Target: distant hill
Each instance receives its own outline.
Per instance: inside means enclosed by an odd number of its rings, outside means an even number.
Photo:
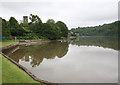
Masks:
[[[76,36],[76,34],[82,36],[118,36],[118,32],[120,32],[118,29],[120,26],[120,21],[115,21],[115,22],[108,24],[101,25],[92,27],[84,27],[72,28],[70,31],[72,36]]]

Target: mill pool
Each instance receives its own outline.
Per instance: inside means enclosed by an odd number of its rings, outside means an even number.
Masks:
[[[104,37],[82,37],[76,39],[68,40],[68,42],[63,42],[57,41],[49,42],[41,44],[36,44],[27,46],[25,45],[18,45],[2,51],[2,52],[11,58],[18,63],[25,67],[33,74],[38,78],[44,80],[55,83],[117,83],[118,81],[118,42],[116,38]]]

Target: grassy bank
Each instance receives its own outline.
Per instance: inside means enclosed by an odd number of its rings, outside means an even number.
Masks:
[[[22,70],[20,69],[15,65],[8,60],[2,56],[1,55],[2,59],[2,83],[40,83],[36,81],[35,81],[27,74]]]
[[[4,47],[9,45],[15,43],[15,41],[13,40],[2,41],[2,42],[0,42],[0,47]],[[17,42],[17,41],[16,42]]]
[[[2,83],[37,83],[41,85],[43,85],[43,84],[36,81],[32,79],[29,75],[14,64],[1,55],[0,56],[1,60],[2,58]],[[15,43],[15,41],[5,41],[2,43],[2,47]]]

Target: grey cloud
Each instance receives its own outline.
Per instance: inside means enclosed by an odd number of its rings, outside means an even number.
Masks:
[[[2,11],[2,12],[0,11],[0,16],[8,20],[10,16],[14,16],[17,20],[21,20],[22,18],[22,16],[31,14],[31,13],[39,15],[43,22],[45,22],[50,18],[54,19],[56,21],[60,21],[60,20],[66,23],[69,28],[69,29],[80,26],[93,26],[106,23],[109,23],[117,20],[118,18],[117,13],[118,15],[118,0],[83,0],[54,0],[56,1],[50,0],[41,0],[38,2],[33,1],[35,0],[30,0],[30,2],[24,2],[24,0],[20,1],[22,2],[0,2],[0,8]]]

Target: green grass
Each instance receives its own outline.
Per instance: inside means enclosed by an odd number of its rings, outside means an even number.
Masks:
[[[0,77],[0,81],[1,79],[3,84],[4,83],[37,83],[41,85],[46,85],[44,84],[43,84],[32,79],[28,74],[18,67],[3,56],[0,54],[0,75],[1,75],[2,72],[2,80],[1,77]],[[6,41],[2,42],[2,47],[15,43],[15,41],[13,41],[9,40],[11,41]],[[2,67],[2,71],[1,73],[1,69]],[[2,64],[1,62],[2,60]],[[1,81],[0,82],[1,84]]]
[[[4,41],[0,42],[0,47],[4,47],[9,45],[15,43],[15,40],[6,40],[8,41]],[[16,40],[16,42],[17,42],[17,41]]]
[[[27,74],[22,70],[20,69],[14,64],[2,56],[2,83],[40,83],[34,80]]]

